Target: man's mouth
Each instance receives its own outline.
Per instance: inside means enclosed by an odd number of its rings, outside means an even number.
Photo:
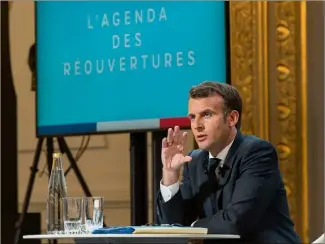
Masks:
[[[196,136],[196,140],[199,142],[203,142],[205,139],[206,141],[207,135],[205,135],[201,134],[203,135],[198,135]]]

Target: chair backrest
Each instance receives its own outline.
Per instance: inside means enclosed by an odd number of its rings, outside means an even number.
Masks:
[[[319,238],[314,241],[313,244],[316,243],[325,243],[325,237],[323,233]]]

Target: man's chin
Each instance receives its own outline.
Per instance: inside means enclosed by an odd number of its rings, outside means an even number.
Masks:
[[[199,148],[200,149],[205,150],[209,150],[210,146],[211,145],[205,142],[197,142],[197,144]]]

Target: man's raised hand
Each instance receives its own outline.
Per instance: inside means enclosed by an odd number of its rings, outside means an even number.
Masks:
[[[185,156],[184,154],[184,150],[185,144],[187,137],[187,133],[185,132],[181,132],[179,126],[175,126],[174,129],[170,128],[169,127],[167,137],[162,140],[162,152],[161,156],[163,165],[163,169],[166,171],[173,172],[178,172],[184,163],[191,161],[193,159],[189,156]]]

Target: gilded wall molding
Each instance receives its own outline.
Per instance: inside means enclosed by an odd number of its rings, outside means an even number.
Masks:
[[[306,87],[306,9],[305,2],[298,2],[280,1],[276,2],[256,1],[230,1],[230,36],[231,82],[239,91],[243,99],[242,129],[243,133],[256,135],[271,141],[278,149],[280,165],[286,187],[291,215],[295,223],[298,232],[304,243],[308,243],[308,207],[307,160]]]
[[[242,132],[248,134],[254,134],[262,137],[268,139],[268,112],[267,67],[267,1],[248,1],[244,2],[234,1],[230,1],[230,46],[231,76],[231,84],[235,86],[239,91],[243,99],[242,124]]]
[[[278,149],[281,169],[284,176],[289,202],[292,217],[296,225],[296,228],[299,233],[304,243],[308,243],[308,195],[307,144],[307,116],[306,112],[307,102],[307,96],[306,77],[307,73],[306,62],[306,2],[279,1],[274,3],[275,22],[276,30],[276,46],[274,54],[274,59],[276,71],[275,87],[274,101],[271,102],[276,106],[277,116],[272,122],[274,125],[274,141]]]

